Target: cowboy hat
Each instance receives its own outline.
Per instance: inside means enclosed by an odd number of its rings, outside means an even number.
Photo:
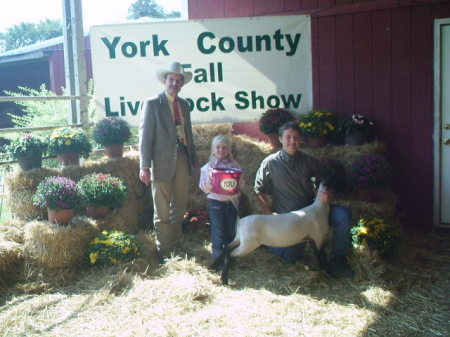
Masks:
[[[156,70],[156,75],[157,79],[163,83],[167,74],[172,74],[170,73],[176,74],[180,74],[183,76],[184,80],[184,84],[188,83],[192,78],[192,73],[190,72],[185,72],[183,66],[178,62],[173,62],[167,69],[163,68],[160,68]]]

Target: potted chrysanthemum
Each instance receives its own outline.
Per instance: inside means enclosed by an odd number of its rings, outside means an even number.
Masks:
[[[33,198],[33,204],[41,208],[47,209],[49,222],[63,225],[67,225],[71,220],[74,215],[76,210],[80,208],[82,204],[78,186],[77,186],[76,182],[66,177],[56,176],[46,177],[43,181],[42,180],[39,184]]]
[[[263,112],[259,120],[259,125],[260,131],[267,135],[269,139],[270,143],[273,148],[279,148],[281,145],[279,141],[279,137],[278,132],[280,127],[286,123],[294,120],[294,116],[288,111],[284,109],[280,108],[273,108],[267,110]]]
[[[381,190],[390,186],[392,179],[392,168],[384,156],[376,154],[362,155],[352,163],[348,173],[348,178],[349,186],[358,192],[361,199],[368,201],[375,201],[379,199]]]
[[[65,128],[56,129],[49,137],[47,141],[48,145],[48,151],[50,155],[55,155],[63,166],[72,165],[79,165],[79,160],[80,156],[88,158],[92,150],[92,146],[85,131],[81,129],[67,127]]]
[[[114,177],[109,174],[99,173],[92,173],[94,174],[89,174],[80,179],[78,185],[82,199],[86,206],[86,214],[93,218],[104,218],[109,212],[109,210],[121,207],[127,195],[127,189],[122,179]]]
[[[390,256],[396,252],[397,246],[400,240],[400,230],[398,226],[381,218],[361,218],[356,226],[351,229],[353,247],[358,247],[364,243],[368,244],[368,248],[379,253],[383,257],[385,258]]]
[[[105,153],[108,157],[113,158],[122,157],[123,153],[124,143],[128,141],[131,136],[131,132],[130,127],[126,121],[120,118],[112,117],[105,117],[98,121],[95,125],[93,133],[94,141],[101,145],[105,147]]]
[[[359,114],[355,114],[342,118],[339,122],[338,133],[343,136],[346,144],[353,145],[361,145],[373,139],[374,133],[374,123],[364,116]]]
[[[130,261],[142,255],[141,248],[136,236],[122,231],[103,231],[89,243],[87,250],[87,254],[90,265],[97,266],[114,265],[126,261]]]
[[[9,155],[12,159],[17,161],[22,170],[29,170],[35,168],[40,168],[42,165],[42,157],[46,150],[47,146],[44,140],[29,133],[25,134],[12,140],[11,140],[10,144],[5,147]]]
[[[309,146],[313,148],[322,147],[326,144],[329,136],[333,135],[337,127],[337,118],[333,112],[328,110],[312,110],[305,115],[300,116],[299,125],[301,132],[302,137],[306,138]]]

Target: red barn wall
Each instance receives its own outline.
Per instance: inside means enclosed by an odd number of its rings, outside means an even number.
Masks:
[[[433,212],[433,52],[433,19],[450,17],[450,2],[429,0],[420,2],[385,0],[374,1],[326,0],[188,0],[189,19],[223,18],[280,15],[310,14],[312,19],[313,91],[314,108],[332,109],[338,116],[358,113],[368,116],[376,122],[378,137],[386,143],[389,157],[395,171],[394,189],[400,197],[400,207],[405,213],[405,226],[431,228]],[[248,132],[251,128],[246,124],[244,129]]]
[[[43,49],[44,50],[51,51],[51,55],[49,57],[49,61],[50,77],[51,81],[49,89],[59,95],[62,94],[62,88],[66,88],[65,81],[65,74],[64,55],[63,42]],[[86,76],[88,81],[93,78],[91,55],[90,41],[89,37],[85,37],[84,41],[85,47]]]

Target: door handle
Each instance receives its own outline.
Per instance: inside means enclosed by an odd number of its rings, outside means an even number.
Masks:
[[[446,123],[445,125],[444,123],[444,129],[446,130],[450,130],[450,124]]]
[[[450,145],[450,139],[446,138],[448,139],[444,139],[443,143],[445,144],[443,145]]]

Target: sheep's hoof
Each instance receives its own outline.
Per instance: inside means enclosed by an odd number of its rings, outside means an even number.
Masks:
[[[225,278],[221,277],[222,285],[227,286],[229,285],[228,280],[229,279]]]

